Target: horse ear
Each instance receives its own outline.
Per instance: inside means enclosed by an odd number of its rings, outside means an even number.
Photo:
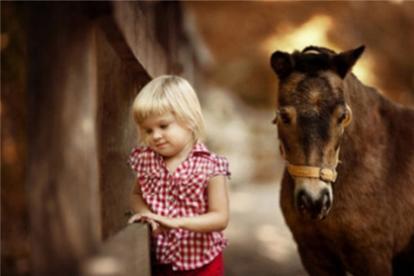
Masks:
[[[279,51],[277,51],[272,54],[270,61],[271,62],[271,66],[275,72],[281,80],[287,77],[293,70],[294,64],[291,55],[285,52]]]
[[[363,45],[359,47],[352,50],[347,51],[339,53],[338,55],[334,56],[333,60],[334,64],[334,68],[341,78],[345,78],[345,77],[351,70],[353,66],[362,54],[364,52],[365,46]]]

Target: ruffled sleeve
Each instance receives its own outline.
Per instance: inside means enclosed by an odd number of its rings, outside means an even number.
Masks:
[[[135,147],[131,152],[128,159],[128,163],[133,172],[138,176],[142,175],[144,167],[143,169],[143,166],[144,161],[143,158],[143,153],[145,152],[145,148],[143,147]]]
[[[229,163],[227,159],[227,158],[213,154],[211,157],[212,165],[209,175],[209,178],[220,175],[228,176],[226,177],[230,178],[231,174],[230,170],[229,169]]]

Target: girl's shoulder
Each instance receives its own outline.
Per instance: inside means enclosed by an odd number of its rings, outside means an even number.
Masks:
[[[193,155],[201,159],[203,163],[207,164],[207,166],[213,168],[213,171],[217,172],[221,172],[218,174],[230,175],[229,168],[229,163],[227,158],[210,151],[207,148],[204,144],[199,143],[195,147],[193,151]]]
[[[151,160],[155,158],[155,154],[152,149],[146,146],[141,146],[137,147],[134,147],[131,151],[129,155],[128,162],[132,170],[139,172],[145,165],[151,163]]]
[[[154,151],[149,147],[147,146],[137,146],[139,147],[134,147],[131,151],[129,157],[130,162],[133,161],[137,161],[141,159],[149,159],[154,157],[155,155]]]
[[[130,156],[140,156],[148,154],[151,154],[152,150],[147,146],[138,146],[131,149]]]
[[[219,156],[219,155],[215,153],[210,151],[203,143],[197,143],[194,147],[192,153],[192,155],[196,157],[200,157],[201,159],[205,159],[214,162],[219,162],[217,161],[226,157]]]

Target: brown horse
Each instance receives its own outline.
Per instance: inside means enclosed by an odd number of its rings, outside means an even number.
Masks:
[[[279,51],[274,52],[271,57],[271,66],[279,78],[278,110],[275,121],[277,125],[281,152],[287,162],[287,170],[284,175],[281,188],[281,206],[286,222],[294,236],[304,266],[310,275],[344,275],[348,272],[354,275],[414,275],[414,110],[394,104],[379,94],[376,90],[361,83],[350,71],[364,50],[364,46],[338,54],[327,48],[309,46],[302,51],[291,54]]]

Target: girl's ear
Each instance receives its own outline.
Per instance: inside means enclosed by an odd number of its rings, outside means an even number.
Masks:
[[[334,69],[342,79],[350,72],[353,66],[362,54],[364,52],[365,46],[363,45],[359,47],[348,51],[343,52],[338,54],[333,57],[333,61]]]
[[[280,80],[284,79],[292,72],[294,67],[294,63],[293,59],[290,54],[281,51],[277,51],[272,54],[270,61],[271,65],[271,66],[275,72],[278,76]]]

